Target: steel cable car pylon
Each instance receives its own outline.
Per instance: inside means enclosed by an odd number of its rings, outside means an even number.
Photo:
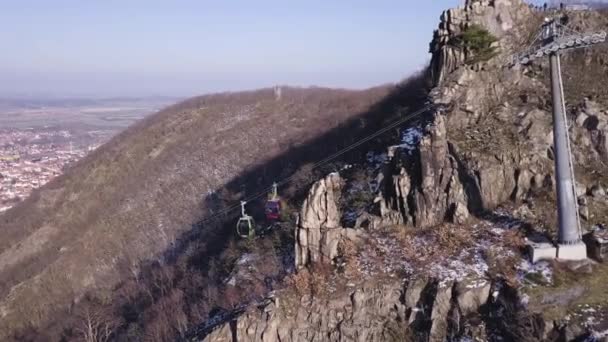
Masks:
[[[563,84],[561,72],[560,53],[569,50],[589,47],[606,41],[607,33],[603,31],[587,33],[579,33],[562,24],[565,17],[546,18],[540,33],[529,49],[512,57],[510,65],[527,64],[535,60],[548,56],[551,76],[551,87],[553,114],[554,151],[559,227],[558,237],[557,258],[571,260],[586,259],[586,246],[582,243],[580,223],[576,193],[573,166],[563,90]]]
[[[246,214],[245,206],[247,202],[245,201],[241,201],[241,216],[237,223],[236,230],[238,235],[242,238],[253,238],[255,235],[255,223],[252,217]]]

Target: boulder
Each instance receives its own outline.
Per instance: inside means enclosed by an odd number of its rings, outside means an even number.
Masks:
[[[455,287],[455,294],[461,313],[466,316],[467,315],[478,311],[480,307],[486,304],[489,299],[491,288],[491,282],[481,279],[477,280],[471,280],[460,282]]]
[[[302,206],[295,234],[296,239],[295,248],[295,265],[297,270],[314,263],[332,263],[337,256],[340,243],[346,240],[357,242],[362,239],[362,233],[354,229],[341,227],[341,213],[339,209],[339,202],[343,185],[343,181],[338,173],[333,173],[314,184]]]
[[[411,324],[422,316],[424,316],[424,309],[422,303],[423,298],[422,296],[423,292],[428,285],[428,281],[424,279],[418,279],[411,282],[407,288],[405,294],[405,304],[406,308],[409,313],[408,324]]]
[[[577,116],[576,115],[575,123],[580,127],[584,127],[585,124],[589,118],[589,117],[590,116],[583,112],[579,112]]]
[[[587,190],[587,194],[596,199],[602,199],[606,197],[606,192],[604,188],[600,185],[596,185],[598,184],[594,185]]]

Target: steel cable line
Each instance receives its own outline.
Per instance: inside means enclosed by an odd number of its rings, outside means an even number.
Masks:
[[[433,104],[429,104],[405,117],[396,121],[366,137],[342,149],[318,162],[314,164],[311,170],[316,169],[326,164],[340,156],[360,146],[369,141],[374,139],[390,130],[391,130],[411,119],[420,115],[433,107]],[[241,207],[241,202],[219,211],[199,222],[199,224],[204,224],[218,217],[226,214]],[[247,203],[266,195],[273,187],[272,185],[257,193],[241,201]],[[296,172],[290,176],[278,182],[276,182],[277,186],[282,186],[290,182],[297,174]]]
[[[392,123],[388,126],[352,144],[328,157],[314,164],[311,170],[318,168],[326,164],[347,152],[379,136],[409,120],[423,113],[434,106],[432,105],[428,105],[407,116]],[[214,214],[201,222],[203,224],[217,217],[237,209],[242,205],[240,203],[224,209]],[[258,193],[247,198],[241,201],[250,202],[268,193],[272,188],[272,186],[266,188]],[[277,185],[280,186],[287,184],[296,176],[295,172],[294,174],[278,182]]]

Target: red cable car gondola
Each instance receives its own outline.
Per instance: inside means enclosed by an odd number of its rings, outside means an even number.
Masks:
[[[280,219],[281,211],[281,201],[278,195],[277,183],[273,183],[273,191],[270,195],[265,205],[265,211],[266,217],[268,221],[276,221]]]
[[[268,200],[266,204],[266,208],[265,210],[266,214],[266,218],[270,221],[278,220],[280,217],[281,208],[281,204],[279,200]]]

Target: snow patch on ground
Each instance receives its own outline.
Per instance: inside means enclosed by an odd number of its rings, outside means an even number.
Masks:
[[[598,339],[608,337],[608,330],[604,330],[608,325],[607,314],[606,309],[602,307],[602,304],[596,304],[592,305],[588,304],[579,304],[578,308],[572,313],[573,319],[581,323],[590,332],[590,336],[585,341],[597,341]]]
[[[467,289],[475,289],[483,287],[487,285],[488,283],[488,281],[484,279],[477,279],[472,281],[468,284],[466,286]]]
[[[371,151],[366,154],[366,158],[369,165],[371,165],[374,169],[378,169],[381,166],[388,160],[388,156],[387,153],[376,153],[372,151]]]
[[[472,245],[446,254],[436,247],[437,242],[432,234],[415,235],[401,239],[381,232],[369,232],[369,239],[366,243],[365,247],[356,258],[356,265],[360,273],[364,276],[370,277],[385,274],[391,277],[409,275],[427,275],[438,280],[440,286],[445,286],[451,283],[465,281],[468,288],[478,288],[486,285],[489,270],[488,255],[492,256],[492,261],[515,257],[519,254],[513,247],[503,244],[503,234],[515,225],[516,220],[497,215],[499,219],[495,221],[485,220],[466,228],[472,237]],[[552,277],[551,269],[545,264],[533,265],[527,264],[522,259],[522,275],[526,272],[540,272],[550,281]],[[460,226],[452,229],[462,229]]]
[[[361,252],[356,261],[359,272],[366,276],[375,276],[381,274],[387,275],[392,278],[396,277],[398,272],[401,273],[412,274],[414,269],[408,260],[404,250],[398,244],[394,239],[385,238],[381,237],[377,237],[374,241],[374,248],[366,249]]]
[[[529,274],[535,273],[541,275],[548,284],[552,283],[553,279],[553,271],[550,263],[546,261],[539,261],[533,264],[528,259],[523,259],[517,267],[518,273],[518,280],[521,282],[525,282],[526,276]]]
[[[457,342],[474,342],[474,340],[470,337],[462,337],[458,339]]]
[[[346,226],[350,227],[354,226],[359,215],[359,214],[356,210],[350,209],[348,211],[344,212],[343,217],[343,222],[344,220]]]
[[[245,253],[247,254],[244,254],[238,259],[237,264],[239,265],[243,265],[252,261],[256,259],[257,258],[254,254],[250,253]]]
[[[484,278],[489,268],[487,263],[481,255],[479,250],[475,250],[471,252],[464,250],[457,257],[448,259],[447,262],[436,263],[431,265],[429,269],[429,274],[434,277],[440,280],[440,286],[444,286],[452,282],[458,282],[468,278]]]
[[[585,339],[585,342],[594,342],[599,341],[603,339],[608,337],[608,330],[603,330],[605,331],[595,332],[597,331],[592,332],[590,336]]]
[[[417,148],[424,134],[422,128],[417,126],[407,128],[401,135],[401,140],[402,144],[399,146],[405,148],[408,152],[410,154]]]
[[[520,298],[520,303],[525,306],[527,306],[528,305],[530,300],[530,296],[524,293],[523,293]]]

